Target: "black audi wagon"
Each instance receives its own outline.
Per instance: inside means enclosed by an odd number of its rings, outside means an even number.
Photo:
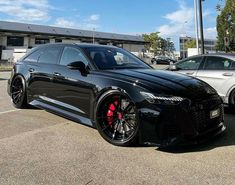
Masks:
[[[180,144],[193,144],[204,141],[211,137],[219,134],[225,130],[224,121],[224,113],[221,99],[213,88],[201,80],[168,71],[155,70],[151,67],[132,54],[123,49],[111,46],[105,46],[90,44],[47,44],[33,49],[20,60],[14,64],[11,76],[8,82],[8,92],[12,99],[13,105],[18,108],[24,108],[29,104],[92,127],[97,128],[103,138],[114,145],[125,146],[135,143],[155,143],[159,146],[163,147]]]

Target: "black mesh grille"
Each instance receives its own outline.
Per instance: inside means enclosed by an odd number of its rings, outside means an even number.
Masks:
[[[192,116],[192,120],[194,124],[196,129],[199,133],[204,131],[207,129],[217,125],[222,121],[223,121],[224,114],[223,107],[221,100],[218,96],[216,96],[209,99],[194,103],[193,107],[192,105],[192,110],[191,114]],[[218,117],[212,118],[210,116],[210,112],[213,110],[215,110],[218,109],[220,110],[220,114]]]

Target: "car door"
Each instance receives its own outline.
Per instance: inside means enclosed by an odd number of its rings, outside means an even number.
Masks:
[[[207,56],[203,65],[202,69],[198,70],[196,77],[206,82],[216,89],[220,96],[225,96],[228,91],[234,84],[235,73],[233,67],[234,69],[234,61],[224,57],[214,56]]]
[[[177,63],[176,66],[177,72],[183,74],[191,76],[196,76],[197,71],[199,68],[202,62],[203,58],[202,56],[198,56],[196,57],[192,57],[184,60]]]
[[[62,53],[59,65],[58,65],[53,69],[53,73],[56,74],[53,81],[53,86],[56,87],[57,93],[56,92],[55,102],[60,108],[80,115],[84,117],[90,117],[93,112],[93,108],[92,106],[94,102],[94,95],[93,90],[94,92],[95,87],[92,82],[92,74],[90,73],[83,74],[78,70],[70,69],[67,65],[73,62],[82,61],[89,69],[89,61],[80,49],[76,47],[70,46],[65,46]]]
[[[50,45],[42,48],[37,63],[33,64],[30,64],[29,71],[30,78],[29,79],[29,91],[32,99],[37,100],[44,102],[49,102],[48,100],[53,98],[57,91],[52,85],[53,79],[54,74],[53,73],[54,66],[57,64],[59,56],[60,56],[62,48],[62,46],[58,45]]]

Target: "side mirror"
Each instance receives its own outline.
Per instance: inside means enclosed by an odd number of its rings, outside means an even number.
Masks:
[[[85,64],[83,62],[79,61],[75,61],[75,62],[70,63],[66,66],[70,69],[73,70],[78,70],[82,73],[80,74],[84,74],[88,73],[88,71]]]
[[[170,64],[169,66],[169,70],[172,71],[177,71],[177,66],[174,64]]]

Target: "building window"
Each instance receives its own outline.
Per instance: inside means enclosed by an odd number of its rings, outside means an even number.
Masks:
[[[41,38],[35,38],[35,44],[46,44],[50,42],[49,39]]]
[[[61,43],[62,41],[62,39],[55,39],[55,43]]]
[[[24,37],[10,36],[8,36],[7,39],[7,46],[23,46],[24,44]]]

